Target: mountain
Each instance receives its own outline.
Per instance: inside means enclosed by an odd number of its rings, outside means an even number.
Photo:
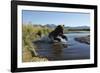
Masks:
[[[54,24],[48,24],[44,25],[50,28],[56,28],[56,25]]]

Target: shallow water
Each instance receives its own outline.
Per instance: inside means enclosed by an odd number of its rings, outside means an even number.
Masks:
[[[80,37],[85,36],[90,34],[88,33],[70,33],[65,35],[69,38],[68,39],[67,43],[68,47],[60,48],[60,47],[57,49],[56,50],[53,46],[52,47],[53,43],[43,42],[38,42],[37,41],[36,46],[37,44],[39,49],[36,50],[38,54],[39,55],[45,57],[46,57],[50,60],[73,60],[77,59],[75,60],[82,59],[89,59],[90,57],[90,45],[84,43],[80,43],[80,42],[74,40],[75,37]]]

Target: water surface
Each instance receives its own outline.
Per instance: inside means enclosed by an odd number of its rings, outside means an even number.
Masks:
[[[80,42],[74,40],[75,37],[82,37],[90,34],[86,32],[87,33],[83,32],[85,33],[71,33],[65,34],[68,38],[67,45],[69,46],[67,47],[56,49],[53,47],[52,48],[53,43],[43,42],[39,42],[35,44],[37,44],[39,49],[36,50],[39,55],[45,57],[46,57],[50,60],[54,60],[52,61],[57,60],[74,60],[85,59],[89,59],[90,57],[90,45],[84,43],[80,43]]]

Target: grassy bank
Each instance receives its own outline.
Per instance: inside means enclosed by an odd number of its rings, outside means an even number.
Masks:
[[[37,61],[42,61],[40,60],[47,61],[47,59],[39,56],[38,55],[37,51],[36,53],[37,46],[35,46],[32,42],[36,40],[40,39],[40,37],[47,35],[49,35],[47,34],[53,30],[49,28],[44,26],[35,26],[31,24],[25,24],[27,25],[22,25],[22,40],[23,44],[22,42],[23,52],[23,62]]]

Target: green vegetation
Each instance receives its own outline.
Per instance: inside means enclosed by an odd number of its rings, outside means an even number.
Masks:
[[[31,26],[33,25],[23,25],[22,28],[22,39],[23,45],[23,49],[26,48],[29,50],[36,48],[35,47],[35,45],[33,48],[32,40],[35,38],[30,36],[32,36],[32,34],[33,28]]]
[[[37,26],[30,24],[26,24],[28,25],[22,25],[22,40],[23,44],[22,42],[23,52],[23,62],[27,62],[28,61],[33,57],[37,56],[38,55],[36,51],[37,48],[32,42],[36,40],[40,39],[40,37],[47,35],[49,35],[47,34],[53,30],[45,26]]]
[[[29,46],[32,46],[32,41],[38,40],[40,37],[40,36],[44,36],[50,34],[48,33],[52,31],[53,30],[45,26],[36,26],[29,24],[26,25],[23,25],[22,28],[22,33],[23,43],[23,47],[28,46],[30,48]]]

